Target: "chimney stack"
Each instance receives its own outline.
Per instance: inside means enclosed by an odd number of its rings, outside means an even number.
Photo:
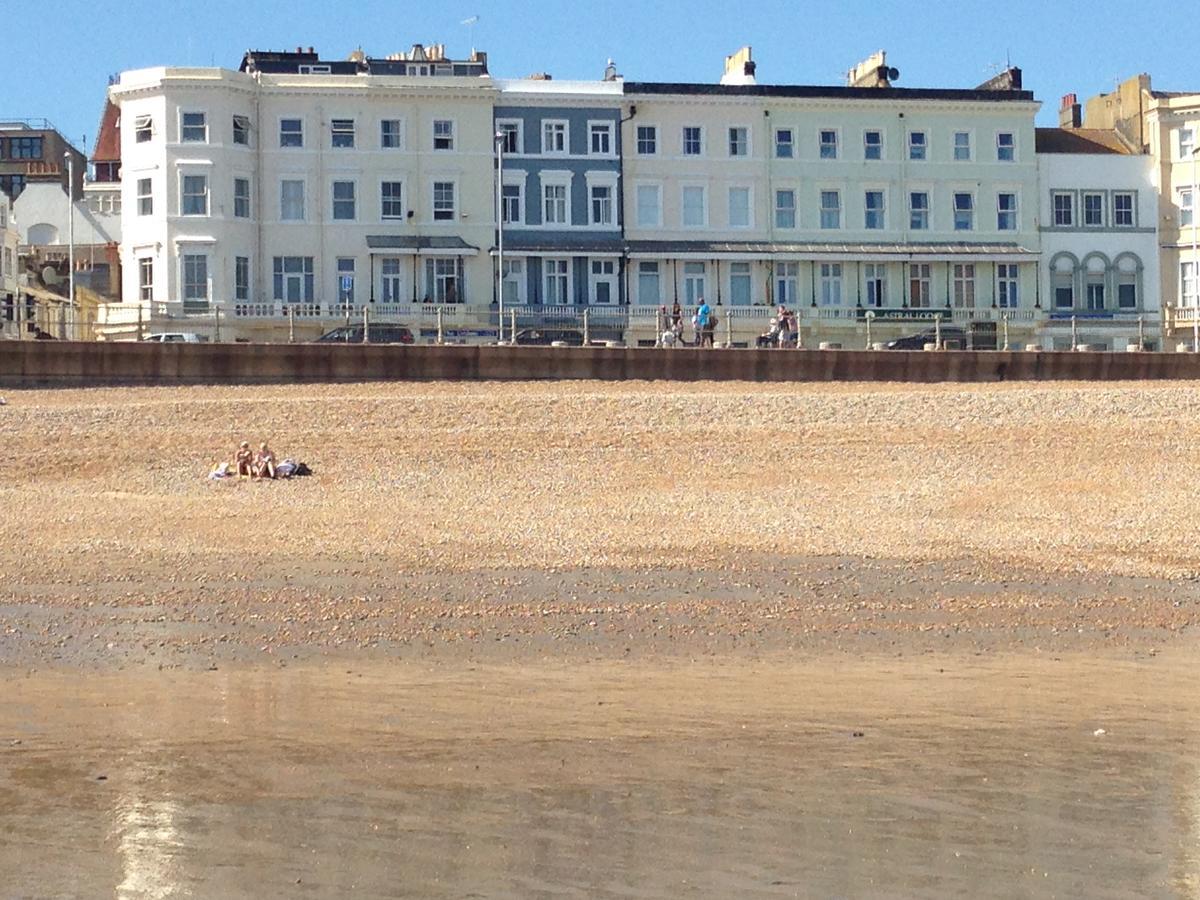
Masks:
[[[719,83],[723,85],[756,85],[756,65],[752,58],[752,47],[744,46],[735,53],[726,57],[724,74]]]
[[[880,50],[855,66],[847,74],[847,86],[854,88],[887,88],[891,86],[891,82],[898,79],[900,74],[897,69],[888,67],[886,57],[886,51]]]
[[[1072,93],[1062,97],[1059,116],[1059,126],[1064,129],[1079,129],[1082,125],[1082,107],[1076,94]]]

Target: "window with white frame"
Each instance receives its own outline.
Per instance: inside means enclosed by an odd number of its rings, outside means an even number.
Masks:
[[[682,191],[682,227],[693,228],[705,227],[707,221],[706,198],[707,193],[706,188],[699,186],[683,186]]]
[[[181,258],[184,312],[200,312],[207,311],[209,299],[208,258],[206,254],[184,253]]]
[[[208,179],[206,175],[184,175],[181,179],[181,216],[208,216]]]
[[[883,160],[883,135],[881,131],[877,130],[868,130],[864,132],[864,159],[871,161]]]
[[[543,224],[550,225],[570,225],[569,214],[570,207],[569,200],[569,187],[567,183],[559,182],[543,182]]]
[[[456,184],[451,181],[434,181],[433,186],[433,221],[453,221],[456,216]]]
[[[866,306],[880,308],[886,305],[888,290],[887,268],[885,264],[879,263],[865,263],[862,267],[866,296]]]
[[[433,121],[433,150],[438,151],[453,151],[455,146],[455,126],[453,120],[438,119]]]
[[[1104,194],[1097,192],[1084,192],[1083,197],[1083,223],[1085,227],[1104,227]]]
[[[279,143],[280,148],[300,148],[304,147],[303,128],[303,120],[299,118],[282,118],[280,122]]]
[[[148,216],[153,214],[152,178],[139,178],[136,183],[137,191],[137,214],[140,216]]]
[[[247,116],[239,115],[232,115],[232,140],[235,145],[249,146],[250,140],[250,120]]]
[[[793,229],[797,227],[796,206],[796,192],[791,189],[784,189],[775,191],[775,227],[781,229]]]
[[[909,264],[909,303],[910,307],[919,309],[932,307],[932,278],[931,265],[927,263]]]
[[[589,189],[590,197],[590,204],[591,224],[597,226],[612,226],[614,222],[613,197],[614,188],[610,185],[592,184]]]
[[[303,180],[295,179],[283,179],[280,184],[280,221],[305,221],[305,184]]]
[[[1134,227],[1136,223],[1136,196],[1135,192],[1122,191],[1113,193],[1113,224],[1117,227]]]
[[[497,132],[501,137],[501,151],[508,156],[516,155],[523,152],[522,133],[522,122],[518,120],[497,120]]]
[[[501,200],[502,220],[505,224],[523,224],[523,210],[524,206],[523,197],[524,190],[522,182],[503,184]]]
[[[590,122],[589,127],[589,150],[591,155],[610,156],[613,152],[613,124],[609,122]]]
[[[843,267],[841,263],[820,263],[820,305],[826,307],[834,307],[843,305]]]
[[[1199,273],[1195,261],[1181,261],[1180,274],[1181,306],[1196,309],[1200,304],[1200,294],[1198,290],[1200,286],[1200,278],[1196,277]]]
[[[250,296],[250,258],[245,256],[236,256],[234,270],[234,300],[239,301],[248,301]]]
[[[380,148],[387,150],[402,150],[404,146],[404,138],[403,121],[399,119],[382,119],[380,125]]]
[[[352,257],[339,257],[336,262],[337,270],[337,301],[343,305],[350,305],[355,302],[356,286],[356,259]]]
[[[401,220],[406,219],[406,211],[403,196],[403,183],[399,181],[383,181],[381,185],[380,193],[381,201],[381,218],[386,219]]]
[[[910,230],[928,230],[930,209],[929,194],[925,191],[914,191],[909,194],[910,204]]]
[[[682,153],[686,156],[700,156],[703,152],[703,129],[698,126],[684,126],[682,132]]]
[[[972,157],[971,136],[970,132],[964,131],[956,131],[953,137],[953,159],[957,161],[970,161]]]
[[[867,190],[864,195],[865,205],[864,227],[869,230],[883,230],[886,226],[885,193],[880,190]]]
[[[567,121],[547,120],[543,122],[542,137],[542,153],[549,155],[564,155],[569,152],[568,131],[568,125]]]
[[[151,115],[139,115],[134,118],[135,142],[140,143],[150,142],[153,137],[153,120]]]
[[[273,260],[273,295],[275,300],[288,303],[313,303],[315,291],[314,276],[314,261],[312,256],[275,256]]]
[[[1051,261],[1051,282],[1054,308],[1062,310],[1074,308],[1075,300],[1075,263],[1064,254]]]
[[[1011,132],[999,132],[997,135],[997,160],[1001,162],[1015,162],[1016,154],[1015,135]]]
[[[976,291],[976,268],[974,264],[954,264],[952,272],[953,278],[953,304],[955,308],[964,309],[974,308]]]
[[[661,299],[660,266],[659,262],[643,261],[638,264],[638,300],[641,305],[660,305]]]
[[[526,278],[525,259],[506,257],[503,264],[502,283],[504,301],[509,304],[526,304]]]
[[[143,257],[138,259],[139,287],[139,299],[143,301],[149,301],[153,300],[154,269],[154,261],[152,257]]]
[[[909,159],[915,161],[923,161],[927,159],[928,144],[926,131],[913,131],[909,133]]]
[[[1000,192],[997,196],[997,230],[1002,231],[1016,231],[1018,226],[1018,202],[1016,193],[1006,192]]]
[[[570,278],[569,271],[570,261],[566,259],[545,259],[543,263],[544,275],[544,295],[543,302],[547,305],[566,305],[570,303]]]
[[[974,217],[975,213],[974,194],[967,192],[955,192],[953,196],[954,231],[969,231],[974,230]]]
[[[705,262],[685,262],[683,267],[684,303],[690,308],[698,305],[707,297],[707,270]]]
[[[781,305],[795,305],[800,302],[799,293],[799,262],[785,261],[775,263],[774,270],[775,302]]]
[[[1017,308],[1020,302],[1019,279],[1019,267],[1015,264],[997,264],[996,269],[996,276],[997,304],[1000,308],[1009,309]]]
[[[352,221],[356,219],[356,185],[354,181],[345,180],[332,182],[332,217],[334,221]]]
[[[1124,311],[1136,310],[1139,305],[1138,261],[1130,257],[1125,257],[1117,263],[1116,271],[1117,309]]]
[[[821,159],[834,160],[838,158],[839,152],[839,147],[838,132],[833,129],[822,129],[819,133],[819,155]]]
[[[1067,192],[1053,192],[1052,197],[1053,219],[1055,227],[1074,227],[1074,195]]]
[[[180,119],[180,141],[185,142],[194,142],[205,143],[208,139],[206,112],[182,112]]]
[[[728,129],[728,148],[730,157],[744,157],[748,155],[749,151],[749,131],[747,127],[735,126]]]
[[[820,195],[820,227],[824,230],[837,230],[841,228],[841,196],[838,190],[821,190]]]
[[[792,128],[788,127],[786,128],[777,128],[775,131],[775,154],[776,158],[785,159],[790,159],[794,158],[795,149],[794,132]]]
[[[1179,211],[1179,224],[1181,228],[1192,226],[1195,219],[1195,209],[1194,196],[1191,187],[1179,189],[1177,193],[1177,204]]]
[[[1179,159],[1186,161],[1190,159],[1195,148],[1195,136],[1196,130],[1194,126],[1189,125],[1180,127],[1177,131],[1177,142]]]
[[[732,306],[749,306],[752,301],[752,286],[751,265],[747,262],[732,262],[729,266],[729,301]]]
[[[351,149],[355,147],[355,119],[331,119],[331,146],[335,149]]]
[[[251,206],[250,179],[246,177],[235,177],[233,181],[234,193],[234,218],[251,218]]]
[[[636,199],[637,221],[638,226],[644,228],[653,228],[660,227],[662,223],[662,189],[660,185],[639,184],[636,188]]]
[[[607,305],[615,303],[618,298],[617,265],[615,259],[593,259],[590,264],[590,302],[594,304]]]
[[[745,187],[731,187],[728,192],[729,210],[729,226],[733,228],[748,228],[752,225],[751,216],[750,189]]]
[[[1106,293],[1105,274],[1102,269],[1102,264],[1097,263],[1096,267],[1097,271],[1085,271],[1085,306],[1088,311],[1098,312],[1106,310]]]
[[[658,140],[658,130],[656,126],[637,126],[637,154],[641,156],[652,156],[657,154]]]
[[[402,302],[404,298],[403,285],[404,259],[400,257],[382,257],[380,263],[381,290],[380,295],[383,303],[394,304]]]

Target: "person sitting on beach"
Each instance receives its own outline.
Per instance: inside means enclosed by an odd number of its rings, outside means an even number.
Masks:
[[[777,317],[770,320],[770,326],[767,331],[757,337],[757,347],[762,348],[774,347],[779,345],[782,330],[780,321]]]
[[[254,461],[254,455],[250,447],[249,442],[243,441],[240,445],[237,453],[235,457],[235,463],[236,473],[238,477],[250,477],[253,475]]]
[[[276,461],[273,452],[269,449],[268,444],[264,442],[255,456],[253,473],[255,477],[274,479],[276,476]]]

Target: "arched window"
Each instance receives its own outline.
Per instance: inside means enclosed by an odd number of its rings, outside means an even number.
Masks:
[[[1075,288],[1076,274],[1079,264],[1078,260],[1073,254],[1066,252],[1058,253],[1051,261],[1050,266],[1054,308],[1064,310],[1073,309],[1075,305]]]
[[[1114,261],[1113,266],[1115,270],[1117,309],[1121,311],[1131,311],[1139,309],[1142,305],[1142,281],[1143,263],[1135,253],[1127,252],[1118,256]]]
[[[1088,255],[1083,261],[1084,291],[1085,307],[1088,311],[1097,312],[1104,311],[1108,304],[1108,278],[1110,266],[1108,258],[1103,254],[1096,252]]]

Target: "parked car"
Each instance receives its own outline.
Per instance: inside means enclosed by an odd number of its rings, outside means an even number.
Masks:
[[[142,341],[153,342],[162,342],[197,343],[206,342],[207,338],[192,332],[168,332],[151,334],[144,337]]]
[[[395,324],[370,324],[367,343],[376,344],[415,344],[413,332],[408,326]],[[315,342],[326,343],[364,343],[364,327],[362,324],[337,327],[317,338]]]
[[[935,329],[930,328],[914,334],[904,336],[885,343],[885,348],[889,350],[923,350],[926,344],[936,343],[939,334]],[[940,329],[940,336],[943,347],[948,345],[959,348],[967,347],[965,331],[961,328],[956,326],[945,326]]]
[[[525,328],[517,331],[515,341],[517,345],[540,346],[549,346],[555,343],[564,343],[570,346],[583,346],[583,334],[581,330],[564,328]]]

